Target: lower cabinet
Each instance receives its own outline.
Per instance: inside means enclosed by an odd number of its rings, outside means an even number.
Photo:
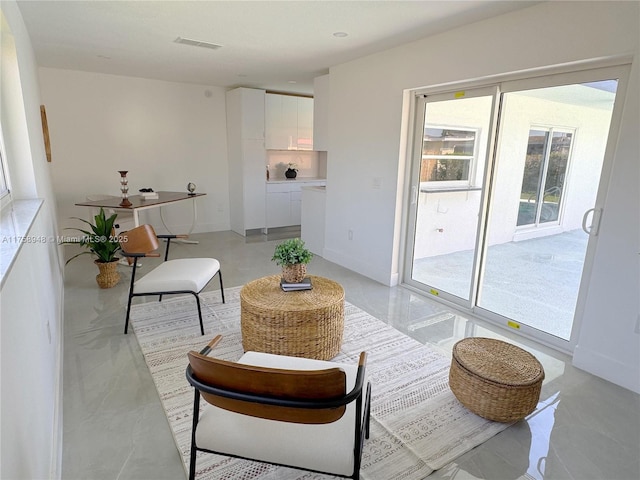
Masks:
[[[267,227],[272,228],[284,226],[293,225],[291,215],[291,207],[290,192],[267,192],[266,199],[266,207]]]
[[[266,220],[267,228],[273,228],[297,225],[301,225],[302,186],[321,186],[327,183],[324,181],[296,181],[289,183],[279,183],[267,184],[266,191]]]

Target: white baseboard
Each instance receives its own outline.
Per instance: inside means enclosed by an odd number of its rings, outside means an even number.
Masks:
[[[352,258],[334,250],[324,247],[322,257],[327,260],[349,269],[374,280],[387,286],[394,286],[397,282],[397,275],[395,279],[396,283],[393,283],[394,277],[387,272],[383,272],[372,267],[371,264],[356,261]]]
[[[581,348],[578,344],[574,351],[572,364],[576,367],[613,383],[627,389],[640,394],[640,374],[637,364],[635,369],[623,364],[616,360],[609,357],[605,356],[600,353],[586,348]]]

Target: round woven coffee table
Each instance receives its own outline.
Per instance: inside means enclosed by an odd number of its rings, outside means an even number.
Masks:
[[[241,307],[241,327],[243,347],[245,351],[253,351],[326,360],[333,358],[338,354],[342,343],[344,324],[344,289],[337,282],[318,276],[309,276],[313,286],[312,290],[284,292],[280,287],[280,275],[273,275],[252,281],[243,286],[240,293]]]
[[[523,418],[534,410],[539,400],[544,373],[543,367],[533,355],[517,346],[496,339],[477,337],[471,337],[459,341],[454,345],[449,380],[450,388],[459,401],[472,412],[487,419],[502,422],[512,422]]]

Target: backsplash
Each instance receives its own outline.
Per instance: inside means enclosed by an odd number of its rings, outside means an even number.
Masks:
[[[289,163],[294,164],[298,171],[298,178],[326,178],[326,152],[312,151],[267,150],[267,166],[269,170],[269,176],[270,180],[276,180],[285,179],[285,173]]]

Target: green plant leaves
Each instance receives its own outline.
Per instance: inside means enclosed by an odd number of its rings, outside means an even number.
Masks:
[[[63,242],[63,244],[78,244],[88,249],[90,251],[78,254],[70,258],[66,263],[83,254],[93,254],[97,257],[98,261],[107,263],[115,260],[117,252],[121,249],[119,241],[115,236],[114,225],[118,214],[114,214],[107,218],[103,208],[101,208],[99,214],[94,217],[94,224],[84,219],[76,217],[71,217],[85,223],[90,226],[91,231],[77,228],[70,229],[80,232],[84,235],[78,239]]]
[[[277,245],[272,259],[276,264],[281,266],[286,265],[303,264],[307,264],[311,261],[313,254],[305,248],[305,243],[299,238],[293,238],[285,241]]]

